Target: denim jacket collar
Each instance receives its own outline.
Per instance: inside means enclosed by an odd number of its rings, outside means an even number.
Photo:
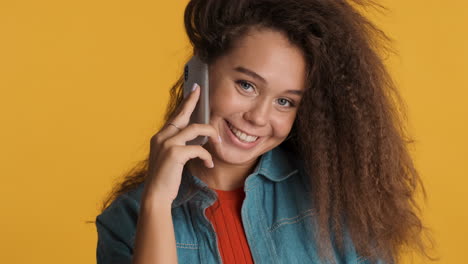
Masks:
[[[260,160],[254,173],[261,175],[274,182],[279,182],[284,180],[297,173],[297,169],[293,165],[291,162],[287,152],[280,147],[276,147],[263,155]]]
[[[286,152],[279,147],[277,147],[262,155],[254,171],[251,175],[260,175],[274,182],[279,182],[284,180],[297,173],[297,169],[291,163]],[[188,169],[184,169],[182,176],[181,185],[177,196],[172,204],[172,208],[178,207],[194,197],[199,190],[208,190],[209,188],[206,183],[205,183],[197,177],[191,174]]]

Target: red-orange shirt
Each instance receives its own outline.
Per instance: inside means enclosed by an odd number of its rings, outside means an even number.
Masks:
[[[207,208],[206,213],[207,217],[213,225],[218,239],[218,248],[219,248],[223,263],[227,264],[231,263],[242,264],[253,264],[253,261],[242,223],[241,216],[241,208],[245,195],[243,187],[231,191],[213,190],[217,192],[218,196],[218,199],[211,207]]]

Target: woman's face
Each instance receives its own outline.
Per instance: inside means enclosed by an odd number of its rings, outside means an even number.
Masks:
[[[288,136],[296,116],[298,106],[304,89],[305,79],[305,61],[301,51],[298,47],[292,45],[284,35],[276,31],[251,29],[244,37],[239,39],[229,53],[219,58],[209,66],[210,86],[210,102],[211,112],[210,123],[218,130],[222,140],[222,144],[208,144],[208,148],[212,154],[215,160],[237,165],[253,163],[261,155],[279,145]]]

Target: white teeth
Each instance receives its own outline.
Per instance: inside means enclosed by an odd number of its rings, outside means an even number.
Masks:
[[[234,127],[230,124],[229,125],[229,126],[231,130],[236,136],[236,137],[242,141],[247,142],[254,142],[259,137],[255,136],[248,135],[242,132]]]

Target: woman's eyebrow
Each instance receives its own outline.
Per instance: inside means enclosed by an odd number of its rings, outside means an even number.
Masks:
[[[268,84],[268,82],[261,76],[255,72],[246,68],[241,66],[238,66],[233,69],[238,72],[243,73],[250,76],[255,79],[259,80],[265,84]],[[286,93],[288,93],[301,96],[304,93],[300,90],[287,90]]]
[[[265,84],[267,84],[267,81],[261,76],[253,71],[241,66],[238,66],[234,68],[235,71],[243,73],[250,76],[255,79],[259,80]]]
[[[303,91],[299,90],[287,90],[286,93],[288,93],[301,96],[303,93]]]

